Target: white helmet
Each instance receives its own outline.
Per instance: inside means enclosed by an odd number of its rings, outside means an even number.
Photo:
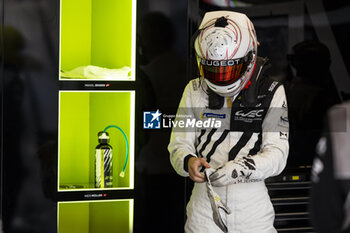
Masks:
[[[199,70],[201,75],[204,79],[210,89],[222,96],[233,96],[239,93],[248,83],[254,71],[257,57],[257,40],[255,30],[253,24],[245,14],[228,11],[213,11],[205,14],[198,31],[198,35],[194,43]]]

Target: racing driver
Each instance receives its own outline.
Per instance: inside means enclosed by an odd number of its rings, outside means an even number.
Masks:
[[[186,209],[187,219],[185,226],[185,233],[210,233],[223,232],[254,233],[271,233],[276,231],[273,225],[274,219],[274,210],[264,182],[266,178],[277,175],[285,168],[289,147],[288,140],[289,128],[286,98],[284,88],[280,82],[273,80],[266,73],[268,66],[268,60],[257,56],[258,43],[254,27],[252,23],[245,14],[228,11],[214,11],[206,13],[194,37],[194,44],[200,77],[190,81],[184,90],[175,121],[183,120],[183,116],[189,116],[198,121],[213,120],[222,121],[221,127],[202,127],[204,124],[191,124],[196,127],[173,128],[168,148],[172,165],[178,174],[185,177],[189,177],[195,182],[191,197]]]

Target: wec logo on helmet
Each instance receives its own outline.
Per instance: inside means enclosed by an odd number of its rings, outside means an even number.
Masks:
[[[246,113],[243,112],[243,110],[239,110],[241,111],[237,111],[235,114],[235,116],[246,117],[251,118],[262,117],[262,114],[264,110],[252,110]]]

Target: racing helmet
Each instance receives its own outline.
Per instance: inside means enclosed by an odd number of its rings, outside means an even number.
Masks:
[[[228,11],[214,11],[206,13],[197,32],[194,44],[198,66],[200,74],[204,79],[209,88],[216,93],[222,96],[233,96],[239,93],[248,83],[255,69],[257,54],[257,46],[258,42],[253,24],[245,14]]]

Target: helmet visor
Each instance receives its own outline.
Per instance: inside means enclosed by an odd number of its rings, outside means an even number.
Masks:
[[[199,69],[202,76],[214,84],[218,85],[223,86],[229,85],[243,76],[247,70],[248,67],[251,62],[253,57],[251,52],[244,57],[238,59],[222,60],[207,60],[199,58]]]

